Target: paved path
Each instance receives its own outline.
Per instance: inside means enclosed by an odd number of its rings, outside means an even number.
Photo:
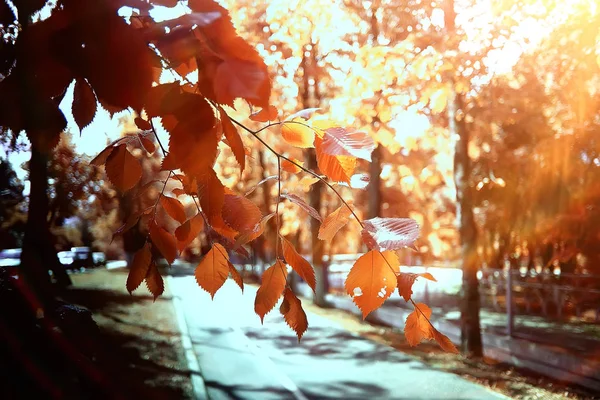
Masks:
[[[173,295],[179,298],[176,304],[188,328],[192,345],[210,399],[425,399],[466,399],[481,400],[506,398],[452,374],[435,370],[392,348],[355,335],[328,319],[311,313],[307,314],[310,327],[300,343],[282,319],[277,308],[267,315],[263,326],[253,310],[256,287],[246,286],[243,296],[232,281],[228,280],[212,302],[209,295],[197,286],[192,276],[170,278],[169,284]]]

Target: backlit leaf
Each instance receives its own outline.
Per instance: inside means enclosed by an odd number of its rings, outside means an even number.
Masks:
[[[437,282],[435,278],[429,273],[422,273],[418,274],[414,273],[405,273],[401,272],[397,277],[397,284],[400,295],[408,302],[413,294],[412,287],[416,279],[420,276],[433,281]]]
[[[254,240],[263,234],[265,228],[268,222],[275,214],[274,212],[263,217],[260,222],[256,225],[252,231],[248,232],[242,233],[236,238],[234,248],[236,248],[249,242]]]
[[[217,224],[222,221],[221,213],[223,208],[224,200],[224,187],[214,171],[215,170],[210,169],[203,175],[197,177],[198,194],[200,201],[200,205],[210,224]]]
[[[147,152],[151,154],[155,151],[156,147],[155,145],[147,136],[139,135],[139,138],[142,145]]]
[[[426,305],[422,303],[417,303],[415,306],[415,310],[407,317],[404,330],[406,339],[410,346],[415,346],[425,339],[433,339],[433,328],[428,320],[431,316],[431,309]]]
[[[314,270],[308,261],[303,258],[296,250],[292,244],[286,239],[282,237],[283,254],[286,261],[303,280],[308,284],[311,289],[315,292],[315,287],[316,283],[315,274]]]
[[[226,251],[222,245],[218,243],[215,243],[209,252],[205,255],[196,268],[194,273],[197,283],[205,290],[210,293],[212,298],[226,280],[230,271],[229,266],[230,262]]]
[[[291,145],[300,148],[310,148],[314,147],[315,133],[313,129],[305,124],[300,122],[290,121],[291,122],[286,122],[281,125],[281,133],[284,140]]]
[[[283,159],[281,162],[281,168],[285,171],[290,173],[294,173],[294,174],[299,172],[303,170],[297,165],[303,166],[304,163],[296,159],[291,158],[290,161]]]
[[[258,122],[264,122],[273,121],[277,120],[278,110],[274,106],[270,105],[270,106],[266,108],[262,108],[261,110],[250,115],[250,120]]]
[[[293,203],[297,205],[305,211],[312,217],[320,222],[324,222],[321,217],[317,210],[316,210],[302,199],[302,198],[294,194],[282,194],[281,197],[287,199]]]
[[[286,323],[296,332],[299,341],[308,328],[308,324],[307,317],[302,307],[301,302],[293,292],[289,288],[285,288],[283,296],[284,298],[279,310],[283,316]]]
[[[450,353],[459,354],[459,352],[455,345],[452,342],[448,337],[437,330],[435,328],[431,327],[431,329],[433,333],[433,338],[440,346],[443,350]]]
[[[381,251],[388,250],[397,250],[412,245],[418,237],[420,232],[420,228],[415,220],[408,218],[381,218],[378,217],[363,221],[364,228],[361,232],[363,242],[371,249],[376,249]]]
[[[239,272],[231,262],[229,262],[229,271],[231,275],[232,278],[235,282],[240,288],[243,293],[244,287],[244,285],[243,280]]]
[[[170,196],[161,195],[160,200],[161,205],[168,215],[180,223],[185,222],[187,218],[186,215],[185,210],[183,206],[180,201],[175,198],[169,197]]]
[[[175,235],[178,241],[178,249],[181,253],[197,236],[204,227],[204,220],[202,214],[198,214],[191,218],[186,221],[175,230]]]
[[[118,146],[111,152],[106,161],[106,173],[110,181],[114,184],[116,188],[123,192],[128,190],[135,186],[141,177],[142,175],[142,168],[140,162],[127,149],[125,144]]]
[[[325,218],[319,229],[318,238],[325,241],[330,242],[338,231],[347,224],[352,214],[349,208],[343,203],[339,208]]]
[[[241,233],[244,233],[252,231],[262,218],[262,214],[260,210],[253,202],[242,196],[238,195],[226,194],[224,197],[224,202],[222,212],[223,219],[230,227]]]
[[[313,184],[319,181],[319,178],[313,176],[309,176],[307,175],[303,177],[302,177],[298,183],[303,189],[305,192],[308,191]]]
[[[149,228],[150,236],[153,243],[163,256],[168,263],[172,264],[175,259],[177,255],[177,243],[175,237],[171,234],[161,227],[159,227],[156,223],[152,223]]]
[[[256,314],[260,316],[262,322],[264,322],[264,316],[274,308],[285,288],[287,276],[287,270],[285,265],[281,260],[277,260],[274,264],[265,271],[262,277],[262,281],[255,298],[255,307],[254,307]]]
[[[244,147],[243,142],[236,128],[231,121],[225,112],[221,107],[220,112],[220,117],[224,135],[237,161],[240,166],[240,173],[244,171],[245,167],[245,151]]]
[[[129,268],[129,272],[126,284],[126,288],[130,294],[143,282],[147,275],[152,261],[151,245],[148,241],[141,249],[137,251]]]
[[[146,285],[149,291],[154,297],[155,301],[158,296],[163,295],[164,289],[164,284],[162,276],[161,276],[155,263],[153,261],[149,268],[145,279]]]
[[[90,164],[98,166],[104,165],[106,163],[107,159],[115,148],[114,146],[110,145],[103,150],[93,159],[90,162]]]
[[[80,130],[89,125],[93,121],[97,108],[96,98],[92,89],[89,85],[86,80],[82,78],[77,78],[74,89],[73,98],[72,111],[74,119]]]
[[[152,128],[151,123],[147,121],[140,117],[136,117],[134,120],[135,125],[141,130],[146,131],[151,130]]]
[[[322,139],[317,137],[315,140],[315,147],[317,162],[320,171],[329,178],[332,182],[344,182],[349,183],[356,167],[357,161],[355,157],[347,156],[335,156],[325,153],[322,149]]]
[[[334,156],[350,156],[366,160],[371,162],[371,154],[375,148],[375,143],[369,134],[364,132],[351,130],[339,127],[325,129],[322,145],[322,151],[327,154]]]
[[[358,258],[348,275],[345,284],[346,291],[352,298],[354,302],[362,312],[363,320],[371,312],[381,306],[384,302],[393,292],[396,286],[396,272],[399,268],[400,263],[397,256],[394,252],[388,251],[382,253],[378,251],[372,250]]]

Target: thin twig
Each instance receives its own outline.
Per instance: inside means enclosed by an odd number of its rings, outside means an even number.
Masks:
[[[278,213],[279,208],[279,204],[281,200],[281,159],[278,155],[277,159],[278,175],[278,191],[275,214],[276,220],[276,238],[275,245],[276,255],[276,259],[280,258],[279,257],[279,211]]]

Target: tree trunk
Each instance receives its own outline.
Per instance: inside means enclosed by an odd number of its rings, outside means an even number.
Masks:
[[[380,176],[382,170],[381,166],[382,152],[381,145],[379,145],[372,151],[372,161],[369,165],[369,171],[370,179],[367,191],[368,195],[368,218],[381,217],[381,205],[382,201],[381,184],[381,180]]]

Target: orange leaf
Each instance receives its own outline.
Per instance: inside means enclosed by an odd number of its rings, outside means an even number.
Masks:
[[[155,151],[156,148],[153,142],[147,137],[142,135],[138,135],[142,145],[147,152],[151,154]]]
[[[164,283],[162,278],[155,263],[151,263],[149,268],[145,279],[146,285],[151,294],[153,294],[155,300],[159,296],[164,292]]]
[[[142,176],[142,168],[140,162],[127,150],[126,145],[119,145],[111,152],[106,161],[106,173],[111,182],[121,191],[125,192],[135,186]]]
[[[301,171],[302,171],[302,169],[293,163],[285,159],[283,159],[281,163],[281,168],[285,171],[291,173],[297,173]],[[290,160],[302,166],[303,166],[304,163],[296,159],[292,158]]]
[[[435,278],[429,273],[423,273],[419,274],[411,273],[404,273],[400,272],[397,277],[397,285],[399,293],[405,300],[407,303],[413,294],[412,287],[416,279],[420,276],[433,281],[437,282]]]
[[[240,274],[233,264],[230,261],[229,266],[229,271],[231,275],[231,276],[235,282],[240,288],[243,293],[244,285],[243,280]]]
[[[186,221],[180,226],[175,230],[175,235],[178,241],[178,249],[181,253],[197,236],[204,227],[204,220],[202,214],[198,214],[191,218]]]
[[[287,199],[291,202],[294,203],[307,212],[310,216],[314,218],[320,222],[324,222],[323,221],[317,210],[316,210],[311,206],[305,202],[302,198],[294,194],[282,194],[281,197]]]
[[[82,78],[77,78],[74,89],[73,98],[72,111],[74,119],[80,130],[89,125],[93,121],[97,108],[96,98],[92,89],[86,80]]]
[[[141,130],[145,131],[152,130],[152,126],[151,126],[150,122],[149,122],[145,120],[140,117],[136,117],[134,120],[135,125]]]
[[[240,166],[240,173],[244,172],[245,166],[245,151],[244,147],[243,142],[236,128],[231,121],[225,111],[221,107],[220,112],[220,117],[224,135],[237,161]]]
[[[262,322],[264,322],[264,316],[273,309],[285,288],[287,276],[287,270],[284,263],[280,260],[277,260],[274,264],[265,271],[262,277],[262,281],[255,298],[255,313],[260,316]]]
[[[280,307],[280,311],[288,325],[296,332],[299,341],[308,328],[307,316],[302,308],[301,302],[293,292],[289,288],[285,288],[283,301]]]
[[[168,215],[180,223],[186,222],[186,215],[184,207],[178,199],[170,197],[169,196],[161,195],[160,200],[161,205]]]
[[[350,183],[357,163],[355,157],[347,156],[333,156],[326,153],[322,150],[322,139],[317,137],[315,140],[315,147],[317,162],[320,171],[330,179],[335,182],[343,182]]]
[[[433,339],[433,328],[428,320],[431,316],[431,309],[426,305],[422,303],[417,303],[415,306],[415,310],[407,317],[405,325],[405,336],[410,346],[416,346],[424,339]]]
[[[133,213],[128,216],[125,223],[120,227],[113,233],[113,239],[115,238],[114,237],[127,231],[137,224],[138,220],[139,220],[141,215],[148,212],[153,209],[152,205],[151,207],[149,207],[144,210]]]
[[[177,244],[175,239],[173,235],[168,232],[164,229],[160,227],[155,223],[151,223],[149,228],[150,236],[153,243],[158,249],[163,256],[167,261],[170,265],[174,261],[177,255]]]
[[[236,248],[258,238],[264,231],[268,222],[275,214],[274,212],[263,217],[259,223],[255,226],[253,230],[249,232],[241,233],[236,239],[234,247]]]
[[[211,249],[199,263],[195,270],[195,278],[200,287],[210,293],[212,298],[218,290],[224,283],[228,276],[230,270],[229,267],[230,262],[226,251],[220,243],[214,243]]]
[[[444,351],[451,353],[458,354],[459,352],[455,345],[452,343],[448,337],[432,327],[433,337],[433,338],[440,346]]]
[[[270,95],[271,87],[268,71],[266,66],[260,57],[255,62],[227,57],[218,66],[214,78],[214,90],[217,102],[221,104],[225,104],[232,106],[236,98],[242,98],[255,105],[264,106],[268,103]]]
[[[170,191],[174,194],[174,195],[178,197],[186,194],[186,191],[184,189],[180,188],[175,188]]]
[[[319,178],[311,176],[303,176],[305,177],[301,178],[298,184],[302,187],[305,192],[308,191],[313,184],[319,181]]]
[[[106,163],[107,159],[115,148],[112,144],[108,146],[98,154],[95,158],[90,161],[90,164],[98,166],[104,165]]]
[[[311,127],[307,126],[303,123],[291,121],[290,122],[286,122],[281,125],[281,133],[284,140],[291,145],[300,148],[310,148],[314,147],[315,133]]]
[[[322,151],[327,154],[334,156],[350,156],[363,159],[370,162],[371,160],[371,154],[375,148],[375,144],[371,136],[364,132],[351,130],[338,127],[324,129],[325,134],[323,138],[322,147]]]
[[[132,263],[129,267],[129,272],[126,284],[126,288],[130,294],[136,289],[138,288],[142,281],[146,278],[150,265],[152,261],[151,244],[147,241],[144,246],[135,253]]]
[[[292,244],[286,239],[282,237],[283,254],[286,261],[311,288],[315,292],[315,287],[316,283],[315,274],[314,270],[308,261],[303,258],[296,250]]]
[[[348,223],[349,219],[352,214],[349,208],[343,203],[339,208],[332,213],[326,217],[319,229],[318,238],[325,241],[331,241],[337,232],[344,226]]]
[[[241,233],[249,232],[252,231],[262,218],[262,214],[260,210],[253,202],[242,196],[228,194],[224,196],[224,202],[222,210],[222,215],[225,222],[232,228]]]
[[[388,250],[398,250],[413,244],[418,237],[420,232],[420,228],[415,220],[408,218],[381,218],[378,217],[363,221],[364,227],[361,232],[363,242],[371,249],[376,249],[381,251]]]
[[[400,263],[397,256],[393,251],[382,252],[372,250],[358,258],[348,275],[345,284],[346,291],[352,298],[354,302],[362,311],[363,319],[371,312],[381,306],[384,302],[393,292],[396,286],[396,272]]]
[[[209,223],[213,224],[215,220],[222,221],[221,213],[223,208],[224,200],[224,186],[216,175],[213,169],[209,169],[207,173],[197,178],[198,192],[201,207],[206,216]]]
[[[262,108],[261,110],[250,115],[250,120],[258,122],[263,122],[274,121],[277,119],[278,111],[274,106],[270,105],[270,106],[266,108]]]

